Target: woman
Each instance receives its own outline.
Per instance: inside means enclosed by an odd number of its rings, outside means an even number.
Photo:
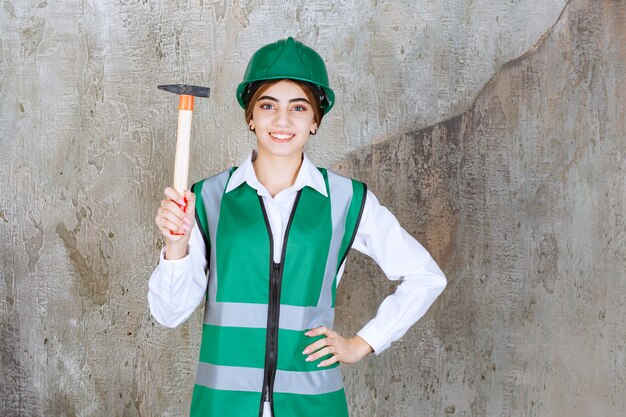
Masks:
[[[191,416],[348,416],[339,363],[355,363],[371,352],[379,354],[420,318],[445,287],[446,278],[425,249],[401,228],[395,218],[362,183],[314,166],[302,152],[310,135],[315,135],[325,114],[333,107],[334,97],[323,61],[315,51],[290,37],[262,47],[252,56],[237,95],[250,130],[256,135],[257,147],[241,165],[196,183],[183,197],[168,187],[155,220],[167,242],[158,265],[150,280],[148,297],[152,314],[164,326],[173,327],[186,320],[204,297],[206,302],[200,360],[191,407]],[[333,331],[335,291],[350,247],[371,256],[391,280],[403,280],[395,293],[384,300],[376,316],[356,336],[347,338]]]

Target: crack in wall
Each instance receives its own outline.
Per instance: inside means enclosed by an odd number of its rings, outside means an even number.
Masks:
[[[459,117],[473,109],[476,103],[493,82],[503,71],[532,56],[533,56],[550,37],[558,25],[562,20],[572,0],[568,0],[555,21],[540,37],[537,42],[534,43],[533,46],[519,56],[512,59],[501,65],[477,92],[476,96],[469,107],[463,111],[454,115],[425,127],[419,130],[428,129]]]

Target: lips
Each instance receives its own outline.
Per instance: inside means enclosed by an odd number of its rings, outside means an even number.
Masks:
[[[277,141],[284,142],[288,141],[294,138],[295,136],[294,134],[284,133],[270,133],[270,135],[273,139]]]

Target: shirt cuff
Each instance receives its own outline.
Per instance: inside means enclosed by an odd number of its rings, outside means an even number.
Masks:
[[[363,327],[357,334],[359,336],[367,342],[371,346],[373,350],[375,355],[379,355],[386,349],[390,346],[389,338],[381,331],[377,327],[373,319]]]
[[[165,258],[166,247],[164,246],[160,254],[159,268],[161,269],[163,276],[170,280],[173,280],[183,272],[189,271],[192,267],[191,256],[189,256],[189,244],[186,251],[185,256],[179,259],[173,260],[169,260]]]

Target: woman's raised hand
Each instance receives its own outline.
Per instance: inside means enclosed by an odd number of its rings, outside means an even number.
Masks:
[[[155,222],[165,238],[167,247],[166,254],[166,259],[178,259],[184,257],[186,253],[188,244],[195,221],[195,196],[190,190],[185,190],[183,197],[177,191],[170,187],[167,187],[164,192],[166,199],[162,200],[161,205],[158,210]]]
[[[344,338],[338,333],[332,330],[322,326],[308,331],[304,334],[309,337],[313,337],[321,335],[325,335],[325,337],[311,344],[304,349],[303,354],[306,355],[305,361],[313,361],[328,355],[332,355],[331,357],[324,360],[318,364],[318,367],[325,367],[333,364],[337,362],[348,364],[356,363],[372,351],[371,346],[363,339],[359,335],[352,338]]]

